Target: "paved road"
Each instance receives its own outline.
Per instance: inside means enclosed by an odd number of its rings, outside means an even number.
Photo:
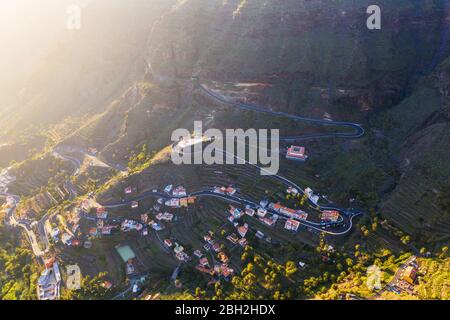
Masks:
[[[397,270],[392,280],[383,288],[378,292],[376,293],[374,297],[376,298],[381,296],[382,294],[388,290],[392,290],[397,284],[399,280],[401,280],[404,271],[407,266],[413,262],[416,258],[416,256],[411,256],[408,260],[401,264],[399,268]]]
[[[300,136],[296,136],[282,137],[281,140],[290,141],[318,138],[331,137],[337,137],[351,139],[361,138],[366,133],[361,125],[349,122],[331,121],[304,117],[281,112],[272,111],[258,105],[241,103],[241,102],[232,101],[200,84],[197,78],[193,78],[195,86],[204,94],[224,104],[239,108],[288,118],[299,121],[303,121],[315,124],[330,126],[338,126],[352,129],[352,131],[319,133]],[[353,218],[363,213],[360,212],[328,206],[319,207],[324,210],[336,210],[340,212],[343,220],[338,223],[344,222],[343,227],[337,228],[333,231],[324,229],[327,226],[333,225],[329,223],[317,223],[309,221],[298,221],[303,225],[311,229],[333,235],[343,235],[351,230],[353,222]],[[236,203],[243,205],[248,205],[254,208],[258,207],[258,204],[250,200],[238,197],[215,193],[210,190],[203,190],[189,194],[192,196],[207,196],[220,198],[229,202]],[[272,178],[276,179],[286,185],[295,188],[304,195],[304,190],[298,185],[286,178],[279,175],[274,175],[266,169],[260,167],[224,150],[216,149],[216,151],[221,152],[227,156],[230,156],[258,169],[262,171],[267,171]],[[103,206],[110,208],[125,206],[129,205],[134,201],[139,201],[151,197],[158,197],[166,200],[170,198],[167,194],[156,192],[147,192],[133,199],[126,201],[111,203],[104,203]],[[272,210],[268,210],[285,218],[289,217]],[[318,205],[307,198],[310,205],[315,207]]]
[[[127,173],[129,169],[119,164],[110,163],[106,161],[101,160],[96,156],[88,152],[86,148],[68,145],[57,145],[53,151],[54,155],[58,157],[66,160],[72,162],[77,170],[73,175],[77,175],[82,164],[80,160],[74,157],[68,156],[64,153],[68,153],[75,152],[80,153],[87,157],[94,166],[107,167],[113,168],[123,173]]]
[[[30,242],[33,253],[36,257],[40,258],[49,251],[50,244],[49,243],[49,237],[45,225],[50,218],[58,212],[47,212],[39,221],[17,220],[15,216],[16,207],[20,200],[20,196],[11,194],[6,192],[0,192],[0,194],[13,199],[13,202],[11,206],[7,211],[6,221],[8,225],[22,228],[25,232]],[[52,155],[63,160],[71,162],[74,166],[75,170],[72,175],[78,175],[82,163],[79,159],[62,154],[57,146],[52,152]],[[76,197],[77,193],[75,188],[69,179],[65,184],[72,199]],[[38,243],[36,234],[32,228],[32,224],[37,224],[37,229],[41,240],[45,246],[43,250]]]
[[[332,230],[322,229],[327,223],[318,223],[310,221],[298,221],[304,226],[318,231],[337,236],[339,235],[343,235],[350,231],[352,227],[352,222],[353,218],[359,215],[359,212],[350,212],[337,208],[332,209],[338,210],[342,213],[346,213],[343,216],[345,220],[345,226]],[[234,196],[216,193],[208,189],[191,193],[188,196],[205,197],[212,197],[219,198],[226,201],[244,206],[248,205],[253,208],[259,207],[259,204],[253,201],[233,195]],[[167,193],[149,191],[131,199],[125,201],[106,203],[102,203],[101,205],[106,208],[115,208],[127,206],[130,206],[133,201],[141,201],[148,198],[161,198],[165,200],[172,198]],[[268,208],[269,212],[276,214],[283,218],[288,219],[289,217]]]
[[[354,139],[361,138],[365,133],[364,128],[359,124],[348,122],[327,120],[304,117],[283,112],[273,111],[262,106],[254,104],[249,104],[231,100],[231,99],[209,89],[204,85],[200,84],[199,80],[194,77],[194,84],[200,91],[202,93],[209,97],[214,99],[226,105],[239,108],[245,110],[249,110],[261,113],[269,114],[275,116],[284,117],[298,121],[302,121],[314,124],[329,126],[337,126],[351,129],[351,131],[318,133],[299,136],[292,136],[280,137],[280,140],[285,141],[297,141],[301,140],[334,137],[350,139]]]
[[[42,250],[38,244],[36,236],[29,223],[21,220],[17,220],[14,215],[16,208],[17,204],[20,200],[20,197],[7,193],[0,193],[1,194],[14,200],[10,208],[7,209],[6,223],[13,227],[18,227],[22,228],[25,232],[30,242],[31,246],[33,252],[36,257],[41,257],[45,254],[45,250]]]

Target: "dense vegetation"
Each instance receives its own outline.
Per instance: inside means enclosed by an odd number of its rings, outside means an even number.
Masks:
[[[93,277],[88,276],[82,277],[81,282],[81,288],[77,290],[71,290],[66,288],[62,290],[61,299],[64,300],[82,300],[103,299],[110,298],[113,291],[105,287],[104,284],[107,274],[103,272]]]
[[[351,254],[340,253],[330,249],[329,245],[322,240],[320,245],[316,248],[318,259],[314,263],[314,268],[299,268],[294,261],[289,261],[284,264],[280,264],[269,258],[265,258],[254,252],[253,248],[247,247],[241,258],[245,263],[241,273],[233,277],[231,281],[216,281],[214,286],[203,289],[198,286],[195,290],[159,296],[160,299],[273,299],[277,300],[294,299],[344,299],[350,296],[360,299],[373,299],[377,298],[398,299],[450,299],[449,293],[450,277],[448,271],[450,260],[446,255],[448,249],[444,247],[439,255],[433,258],[418,258],[420,267],[419,278],[414,295],[403,293],[399,295],[389,291],[382,291],[375,289],[370,289],[367,285],[369,267],[376,266],[381,272],[381,283],[382,289],[389,283],[400,266],[404,262],[410,257],[410,252],[397,255],[386,249],[375,253],[365,252],[360,245],[356,245]],[[381,296],[377,297],[377,292],[382,292]]]
[[[0,300],[23,300],[36,299],[36,287],[38,276],[38,267],[30,250],[20,246],[18,237],[12,233],[2,224],[0,224]]]

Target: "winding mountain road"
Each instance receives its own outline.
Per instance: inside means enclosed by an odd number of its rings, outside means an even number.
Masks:
[[[299,221],[303,226],[332,235],[337,236],[346,234],[351,230],[353,218],[361,214],[360,212],[349,211],[345,211],[339,208],[323,208],[337,210],[342,213],[345,220],[343,226],[334,230],[329,230],[323,229],[328,224],[324,223],[318,223],[310,221]],[[219,198],[226,201],[244,206],[249,206],[253,208],[258,208],[259,204],[251,200],[236,196],[216,193],[211,190],[213,189],[208,189],[204,190],[198,191],[189,194],[188,196],[203,197],[212,197]],[[149,191],[131,199],[125,201],[106,203],[101,203],[102,206],[106,208],[118,208],[126,206],[130,206],[132,202],[144,200],[148,198],[160,198],[167,200],[173,197],[165,193]],[[282,214],[271,209],[267,209],[268,211],[285,219],[290,218]]]
[[[49,250],[50,245],[49,242],[49,237],[45,225],[50,218],[58,212],[48,212],[39,220],[33,221],[21,220],[17,220],[15,216],[16,207],[20,200],[20,196],[8,193],[7,190],[7,185],[3,185],[0,194],[12,200],[10,206],[7,210],[6,220],[7,224],[13,227],[19,227],[24,230],[31,245],[31,249],[36,257],[40,258],[46,254]],[[72,163],[74,167],[73,177],[79,174],[82,163],[79,159],[64,154],[59,147],[55,147],[52,152],[53,156]],[[65,183],[65,185],[70,195],[71,200],[77,196],[77,192],[69,178]],[[38,242],[36,233],[32,229],[32,224],[37,224],[37,229],[41,240],[45,246],[44,250],[41,248]],[[68,147],[89,156],[92,159],[97,160],[93,155],[88,155],[84,149],[73,147]],[[7,175],[8,171],[1,173]],[[99,163],[104,163],[98,160]]]
[[[326,120],[300,116],[278,111],[273,111],[262,106],[234,101],[208,88],[200,83],[197,77],[193,77],[194,85],[202,93],[206,96],[214,99],[223,104],[230,106],[239,108],[243,110],[248,110],[268,114],[275,116],[288,118],[294,120],[307,122],[313,124],[329,126],[337,126],[352,129],[352,131],[346,132],[331,132],[310,134],[298,136],[290,136],[280,137],[280,141],[295,141],[311,139],[334,137],[349,139],[358,139],[365,135],[365,129],[359,124],[350,122]]]
[[[284,117],[298,121],[303,121],[319,125],[334,126],[338,126],[352,129],[352,131],[344,132],[331,132],[311,134],[299,136],[295,136],[281,137],[280,140],[287,141],[295,141],[300,140],[333,137],[352,139],[356,139],[362,137],[365,133],[364,128],[360,125],[355,123],[338,121],[333,121],[304,117],[283,112],[272,111],[266,108],[253,104],[249,104],[233,101],[209,89],[198,81],[198,77],[192,77],[195,86],[204,94],[224,104],[246,110],[269,114],[275,116]],[[347,210],[335,207],[327,206],[319,206],[320,209],[329,210],[335,210],[340,212],[343,220],[338,223],[340,227],[335,230],[326,230],[325,228],[338,224],[326,223],[318,223],[310,221],[298,221],[305,227],[336,236],[340,235],[344,235],[351,230],[353,223],[353,218],[362,214],[362,212],[351,210]],[[215,193],[211,190],[200,190],[189,195],[200,197],[205,196],[221,198],[226,201],[256,208],[260,205],[250,200],[235,196]],[[159,192],[147,192],[130,200],[119,202],[101,204],[105,207],[110,208],[128,206],[134,201],[139,201],[151,197],[161,198],[166,200],[171,198],[168,194]],[[284,177],[270,173],[271,177],[281,182],[287,186],[295,188],[305,195],[304,190],[295,183]],[[268,171],[260,167],[224,150],[215,148],[217,151],[241,161],[262,171]],[[290,218],[273,210],[269,209],[271,213],[277,214],[285,219]],[[318,205],[312,202],[308,197],[309,204],[314,207]]]

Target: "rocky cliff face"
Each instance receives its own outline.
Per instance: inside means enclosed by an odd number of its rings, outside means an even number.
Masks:
[[[380,209],[382,214],[418,237],[425,237],[428,230],[439,236],[448,237],[448,192],[449,106],[450,4],[442,0],[414,1],[377,0],[382,12],[381,30],[368,30],[366,26],[368,0],[204,0],[154,1],[149,6],[138,0],[132,1],[135,6],[115,0],[113,5],[105,0],[99,0],[98,12],[105,6],[114,12],[98,30],[95,21],[71,45],[60,49],[59,54],[48,58],[52,68],[36,73],[12,117],[4,117],[1,129],[16,128],[33,120],[40,123],[58,122],[68,116],[83,116],[87,118],[63,142],[97,148],[102,156],[111,161],[126,164],[131,151],[146,143],[151,151],[156,151],[169,143],[171,130],[182,127],[191,128],[193,120],[211,119],[211,110],[220,108],[193,95],[191,76],[198,75],[204,81],[217,81],[217,86],[277,110],[320,117],[327,113],[334,119],[362,122],[367,130],[364,138],[344,145],[335,140],[324,140],[313,145],[314,155],[308,164],[321,173],[319,189],[337,201],[347,201],[354,189],[375,199],[368,207]],[[238,125],[243,115],[223,107],[214,121]],[[256,126],[253,116],[247,113],[248,125]]]
[[[207,79],[230,81],[264,81],[272,85],[263,98],[277,108],[294,110],[302,102],[312,103],[307,97],[309,89],[320,88],[331,103],[353,105],[355,111],[393,105],[406,96],[411,81],[421,74],[429,72],[450,50],[450,42],[446,40],[446,9],[444,1],[379,1],[382,21],[381,30],[368,30],[366,26],[366,9],[373,2],[350,0],[337,1],[273,0],[264,1],[256,0],[183,0],[156,26],[150,42],[149,58],[157,75],[169,77],[190,77],[194,72]]]
[[[281,0],[182,0],[156,24],[149,42],[148,59],[152,67],[152,75],[160,80],[189,79],[193,73],[205,81],[259,83],[245,90],[246,97],[278,110],[317,116],[330,113],[334,119],[361,121],[367,128],[367,137],[352,151],[366,160],[360,161],[348,154],[343,162],[356,166],[377,168],[377,178],[367,178],[359,191],[381,195],[377,207],[383,215],[408,232],[418,238],[434,234],[436,238],[448,235],[448,208],[441,205],[448,197],[448,129],[450,104],[448,97],[448,57],[450,53],[450,5],[445,1],[376,1],[381,9],[381,30],[369,30],[366,26],[367,8],[373,2],[356,0],[329,1]],[[365,172],[354,172],[328,160],[329,154],[323,158],[324,171],[330,171],[330,178],[323,181],[335,198],[339,198],[338,189],[344,196]],[[344,177],[334,185],[332,180],[337,176]]]
[[[31,126],[44,128],[50,124],[59,123],[67,117],[75,117],[80,118],[102,112],[114,99],[118,97],[137,80],[141,79],[145,71],[145,45],[153,23],[174,1],[166,0],[145,1],[137,0],[128,1],[114,0],[94,0],[81,11],[81,30],[62,29],[56,38],[45,51],[49,53],[27,73],[31,74],[20,86],[18,91],[1,92],[9,98],[0,100],[0,140],[5,135],[16,136],[18,131]],[[60,15],[64,17],[66,13],[66,6],[58,5]]]

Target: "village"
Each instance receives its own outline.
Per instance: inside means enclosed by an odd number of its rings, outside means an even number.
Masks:
[[[216,238],[217,231],[209,230],[203,237],[203,245],[189,250],[176,238],[162,238],[157,234],[173,223],[177,223],[180,218],[174,211],[194,205],[200,196],[215,196],[227,199],[239,199],[237,189],[232,186],[217,186],[205,191],[188,194],[184,186],[166,185],[161,192],[153,188],[151,195],[157,199],[151,207],[143,208],[140,200],[133,200],[137,194],[136,187],[128,186],[123,189],[124,196],[132,199],[119,205],[130,213],[125,217],[110,214],[108,206],[102,206],[91,197],[85,199],[71,211],[66,213],[63,220],[59,215],[58,223],[50,222],[45,226],[53,244],[68,247],[90,249],[96,239],[111,237],[118,233],[135,235],[139,237],[148,237],[150,231],[157,235],[157,239],[169,254],[181,264],[191,264],[200,272],[210,277],[212,281],[224,280],[229,281],[236,271],[236,267],[229,264],[236,247],[243,249],[249,244],[248,235],[250,231],[256,238],[270,243],[274,240],[258,228],[258,224],[271,228],[280,223],[286,232],[298,232],[303,222],[308,222],[309,214],[305,211],[308,205],[304,205],[305,209],[292,209],[278,202],[274,203],[264,198],[258,203],[243,201],[239,205],[229,204],[223,216],[225,224],[229,224],[232,231],[221,236],[226,242]],[[148,274],[143,270],[139,270],[135,262],[136,256],[131,247],[126,245],[116,245],[116,251],[124,263],[123,270],[129,282],[133,283],[132,293],[139,293],[139,285]],[[321,210],[315,218],[316,223],[324,225],[339,223],[343,218],[337,210]],[[290,187],[285,190],[286,198],[291,200],[290,203],[304,202],[308,196],[312,202],[317,202],[317,197],[308,188],[303,196],[296,188]],[[55,263],[46,263],[39,288],[53,288],[53,284],[61,281],[50,281],[51,285],[44,281],[55,267]],[[173,282],[176,287],[182,286],[174,271]],[[39,294],[44,300],[58,297],[47,294]],[[110,281],[105,281],[104,288],[111,288],[115,285]],[[244,216],[248,218],[249,222],[242,222]],[[257,223],[252,227],[248,224],[252,221]],[[145,213],[136,213],[142,209]],[[47,261],[54,261],[53,257]],[[304,265],[300,260],[299,264]]]

